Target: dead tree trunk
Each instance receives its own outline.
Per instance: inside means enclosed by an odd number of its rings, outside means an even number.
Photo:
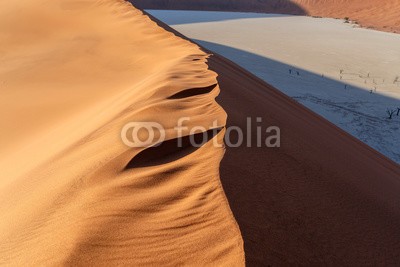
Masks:
[[[395,110],[390,109],[386,109],[388,110],[386,111],[388,115],[388,118],[391,119],[392,119],[393,115],[395,112]]]

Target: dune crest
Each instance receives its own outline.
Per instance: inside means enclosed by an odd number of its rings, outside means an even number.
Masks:
[[[207,69],[208,55],[195,45],[176,36],[159,27],[140,11],[124,1],[23,0],[0,2],[0,80],[2,96],[0,100],[0,124],[1,130],[0,167],[2,171],[0,186],[0,211],[3,218],[0,223],[0,264],[15,265],[32,265],[89,264],[104,265],[213,264],[244,265],[243,243],[239,229],[231,212],[219,180],[219,166],[225,148],[212,145],[216,139],[222,142],[227,113],[214,101],[219,92],[215,73]],[[141,122],[154,121],[164,126],[167,141],[160,147],[130,148],[121,141],[121,130],[125,124],[133,121]],[[168,145],[178,137],[174,128],[180,117],[188,117],[186,135],[193,126],[215,127],[215,119],[221,131],[198,148],[188,146],[177,149]]]

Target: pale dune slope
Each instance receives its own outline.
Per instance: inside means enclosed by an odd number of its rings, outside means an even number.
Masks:
[[[212,146],[211,140],[199,149],[188,148],[175,151],[168,146],[142,152],[143,148],[130,148],[121,143],[120,132],[124,124],[131,121],[157,121],[166,128],[167,139],[177,138],[173,128],[180,116],[192,117],[186,126],[200,125],[208,128],[216,118],[220,127],[225,126],[226,114],[214,99],[220,93],[217,85],[210,93],[177,98],[172,96],[187,89],[207,87],[216,84],[216,74],[207,68],[207,55],[196,46],[165,31],[125,1],[22,0],[0,2],[0,140],[0,214],[0,264],[21,266],[32,265],[89,264],[102,265],[143,264],[215,264],[242,265],[244,260],[242,239],[221,187],[219,177],[219,164],[225,149]],[[221,139],[224,131],[213,138]],[[163,152],[162,159],[156,159]]]

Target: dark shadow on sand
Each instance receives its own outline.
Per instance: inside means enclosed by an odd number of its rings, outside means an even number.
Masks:
[[[174,10],[188,10],[211,11],[249,12],[264,13],[290,14],[295,15],[307,15],[306,10],[292,1],[282,0],[237,0],[235,1],[229,0],[156,0],[129,0],[133,5],[142,9],[151,9]]]

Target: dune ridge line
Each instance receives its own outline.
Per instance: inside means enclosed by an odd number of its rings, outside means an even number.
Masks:
[[[0,6],[2,66],[0,74],[4,96],[0,101],[2,110],[1,129],[10,129],[2,133],[1,140],[5,142],[0,152],[2,179],[0,183],[0,210],[3,219],[0,224],[0,263],[10,265],[74,265],[79,264],[116,265],[205,264],[243,266],[244,262],[243,240],[224,193],[219,178],[219,166],[225,148],[212,146],[214,138],[222,142],[227,115],[215,100],[219,90],[215,72],[209,70],[207,64],[208,55],[195,45],[176,36],[159,27],[140,11],[125,1],[24,0],[16,2],[2,2]],[[166,145],[161,149],[148,152],[155,144],[140,148],[131,148],[123,144],[120,137],[122,126],[132,121],[143,122],[148,121],[159,122],[166,130]],[[209,128],[216,119],[222,130],[199,148],[185,147],[173,150],[167,143],[177,138],[173,128],[180,117],[191,117],[186,125],[189,129],[199,125]],[[15,12],[23,16],[25,20],[19,20]],[[6,114],[14,114],[12,121]],[[199,93],[198,88],[207,88]]]

